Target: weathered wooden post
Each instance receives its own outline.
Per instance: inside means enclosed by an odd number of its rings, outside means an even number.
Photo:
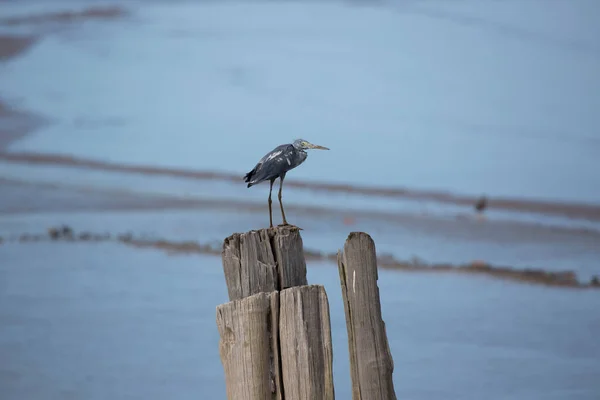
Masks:
[[[378,278],[375,245],[369,234],[361,232],[353,232],[348,236],[342,253],[338,252],[338,263],[347,327],[348,334],[353,400],[391,400],[396,399],[392,377],[394,367],[385,329],[385,324],[382,318],[379,293],[377,282]]]
[[[235,233],[224,240],[222,256],[223,267],[230,301],[243,298],[261,292],[269,292],[295,286],[307,285],[306,270],[306,264],[303,251],[303,244],[298,228],[291,226],[272,228],[244,233]]]
[[[328,300],[324,287],[320,285],[310,285],[283,290],[280,295],[280,336],[283,379],[283,385],[285,392],[285,399],[321,399],[334,400],[333,372],[332,365],[333,360],[329,308]]]
[[[224,369],[228,400],[270,399],[292,400],[311,399],[334,399],[332,364],[332,349],[328,301],[323,285],[307,285],[306,270],[302,241],[297,227],[286,226],[233,235],[225,239],[222,253],[223,265],[230,301],[217,307],[217,324],[220,335],[220,354]]]
[[[283,399],[282,393],[281,374],[278,363],[279,357],[278,331],[277,327],[279,292],[259,293],[249,297],[224,304],[217,307],[217,324],[220,335],[219,350],[225,373],[227,399]]]

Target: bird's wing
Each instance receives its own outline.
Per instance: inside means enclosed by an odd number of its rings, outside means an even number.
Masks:
[[[292,145],[281,145],[265,155],[256,165],[251,174],[249,181],[251,183],[257,183],[261,181],[274,178],[290,169],[291,164],[290,155],[291,152],[289,148]]]
[[[286,153],[287,148],[291,145],[287,144],[284,144],[284,145],[277,146],[277,147],[263,157],[261,159],[258,163],[257,165],[258,167],[258,164],[263,164],[279,157]]]

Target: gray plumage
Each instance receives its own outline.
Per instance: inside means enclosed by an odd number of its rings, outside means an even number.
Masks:
[[[263,157],[250,172],[246,174],[245,179],[248,188],[266,180],[275,179],[286,173],[290,170],[298,166],[305,161],[308,155],[305,151],[300,148],[295,147],[294,144],[284,144],[277,147]]]
[[[276,179],[280,177],[279,199],[283,220],[283,224],[287,226],[287,223],[281,199],[282,186],[287,172],[302,164],[308,156],[305,150],[312,149],[330,150],[328,148],[312,144],[305,140],[301,139],[297,139],[292,144],[285,144],[278,146],[259,160],[255,167],[244,176],[244,180],[247,184],[248,188],[264,181],[270,181],[270,190],[268,202],[269,203],[270,225],[272,227],[271,193],[273,184]]]

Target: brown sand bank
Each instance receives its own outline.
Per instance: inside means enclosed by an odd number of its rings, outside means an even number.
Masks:
[[[33,131],[44,123],[44,119],[31,113],[13,108],[9,106],[0,99],[0,151],[7,148],[9,144],[10,144],[25,136]]]
[[[188,169],[114,163],[90,159],[78,158],[65,155],[42,153],[16,153],[0,152],[0,160],[18,163],[46,165],[56,165],[75,168],[82,168],[115,172],[135,173],[151,175],[158,175],[203,180],[220,180],[241,183],[243,174],[237,175],[223,172],[192,170]],[[447,204],[472,207],[478,198],[441,192],[412,190],[400,188],[373,187],[328,183],[309,182],[291,179],[285,182],[287,186],[323,192],[351,193],[365,195],[425,201],[432,201]],[[591,221],[600,221],[600,205],[564,202],[554,202],[520,199],[498,198],[490,198],[488,208],[507,211],[535,213],[583,219]]]
[[[105,189],[82,186],[68,187],[51,183],[34,183],[4,178],[0,176],[0,214],[63,212],[73,212],[88,211],[92,212],[109,211],[122,211],[203,209],[204,208],[219,210],[233,210],[240,209],[252,211],[263,211],[265,206],[239,201],[230,201],[219,199],[210,199],[196,198],[190,199],[173,196],[161,195],[151,195],[112,189]]]
[[[495,266],[480,262],[462,265],[442,264],[429,264],[418,262],[403,261],[387,256],[378,258],[378,264],[381,268],[412,272],[441,273],[460,273],[487,276],[517,282],[561,288],[584,289],[600,289],[600,282],[597,277],[592,278],[590,282],[584,283],[578,280],[575,271],[548,271],[541,269],[528,269],[522,270],[509,267]],[[222,252],[221,247],[192,241],[175,242],[164,239],[137,237],[130,233],[112,234],[104,232],[100,233],[86,231],[78,233],[68,226],[49,228],[45,234],[33,233],[22,234],[16,238],[0,238],[0,245],[8,245],[13,240],[23,243],[33,243],[43,241],[92,242],[103,242],[112,241],[139,248],[148,248],[161,250],[171,254],[209,254],[217,256]],[[338,254],[326,254],[316,251],[304,249],[306,260],[326,260],[336,263]]]
[[[183,197],[175,195],[138,193],[120,189],[102,188],[91,186],[30,182],[0,177],[0,215],[57,212],[63,213],[80,212],[186,210],[207,210],[226,213],[259,213],[265,217],[264,222],[268,223],[268,211],[266,202],[220,197]],[[514,222],[502,222],[484,223],[464,218],[438,218],[434,216],[429,217],[412,213],[390,212],[374,210],[340,210],[332,207],[316,206],[305,206],[292,203],[285,206],[289,213],[308,217],[305,221],[307,228],[317,220],[328,220],[332,223],[348,225],[344,220],[351,219],[350,226],[359,221],[369,221],[387,226],[391,228],[412,229],[441,237],[452,237],[464,240],[488,241],[492,243],[510,245],[516,243],[560,243],[564,245],[571,243],[581,248],[595,248],[600,240],[600,232],[595,230]]]
[[[19,55],[27,50],[36,42],[37,38],[36,36],[10,35],[0,35],[0,61],[5,61]],[[0,109],[0,116],[1,114],[1,107]]]
[[[41,125],[43,120],[31,113],[11,107],[0,99],[0,150],[5,149],[11,143],[25,136]],[[0,62],[5,62],[24,53],[34,45],[38,39],[38,36],[10,35],[4,35],[0,34]]]
[[[52,12],[20,16],[0,18],[0,24],[11,26],[27,24],[36,24],[52,22],[59,23],[66,23],[97,19],[103,20],[119,18],[128,15],[128,11],[122,7],[116,6],[98,6],[96,7],[91,7],[78,11],[72,11]]]
[[[120,190],[109,190],[90,187],[68,187],[58,184],[46,183],[38,184],[0,178],[0,214],[40,212],[60,212],[132,210],[200,209],[221,210],[226,213],[242,211],[264,213],[266,224],[268,220],[266,204],[224,199],[183,198],[142,194]],[[550,228],[541,226],[514,224],[481,224],[473,221],[429,219],[417,216],[367,212],[351,213],[357,218],[366,218],[388,224],[399,223],[403,228],[445,236],[462,237],[465,241],[482,240],[509,246],[515,243],[536,243],[570,245],[583,249],[587,247],[594,248],[600,239],[599,232],[580,232],[562,228]],[[573,271],[553,271],[542,269],[528,269],[494,266],[481,261],[460,265],[448,263],[430,264],[416,260],[409,261],[397,260],[388,255],[379,254],[379,264],[381,268],[420,272],[464,273],[553,286],[584,287],[589,284],[579,282]],[[129,234],[117,234],[82,232],[67,237],[80,240],[118,240],[132,246],[155,248],[174,254],[198,253],[219,255],[221,250],[218,246],[191,241],[178,242]],[[296,206],[292,204],[287,209],[293,214],[305,214],[321,220],[326,218],[334,223],[344,218],[346,212],[328,208]],[[5,236],[5,241],[18,240],[26,242],[52,239],[52,234],[32,234],[13,235],[10,239]],[[336,255],[305,249],[307,259],[323,259],[335,262]],[[305,221],[307,229],[314,229],[314,218],[310,218]]]

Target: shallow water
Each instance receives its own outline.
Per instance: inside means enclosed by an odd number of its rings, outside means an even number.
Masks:
[[[206,256],[169,256],[154,250],[142,251],[115,244],[5,244],[0,251],[0,354],[4,361],[0,366],[0,383],[4,399],[105,398],[124,399],[205,398],[224,398],[224,384],[218,352],[218,336],[215,319],[215,306],[228,300],[219,258]],[[494,280],[445,275],[425,275],[380,271],[379,285],[383,312],[395,365],[394,379],[398,398],[423,399],[524,399],[595,399],[600,388],[597,377],[600,373],[600,346],[595,338],[600,331],[600,324],[596,316],[600,300],[596,292],[563,290],[509,284]],[[324,284],[328,293],[331,311],[336,398],[350,398],[350,392],[345,323],[337,270],[329,264],[308,263],[308,282]]]
[[[49,185],[85,190],[109,190],[118,193],[135,193],[147,195],[166,195],[183,199],[204,199],[217,198],[241,201],[264,201],[268,193],[268,181],[250,189],[242,182],[241,175],[237,182],[217,179],[195,179],[187,177],[179,177],[89,169],[66,166],[14,164],[9,161],[0,161],[0,170],[4,179],[27,183]],[[445,218],[473,218],[471,204],[467,206],[399,196],[393,197],[347,192],[338,193],[325,190],[312,190],[308,188],[290,186],[288,178],[285,190],[285,203],[350,211],[371,211],[398,214],[424,215]],[[487,218],[493,221],[509,221],[567,228],[600,231],[599,221],[577,218],[520,211],[505,211],[492,208],[486,212]],[[277,192],[279,183],[273,188]]]
[[[305,230],[304,239],[309,249],[329,253],[337,252],[350,231],[365,231],[372,235],[380,251],[405,261],[417,257],[429,263],[469,263],[474,260],[520,268],[540,268],[548,270],[574,270],[585,282],[600,272],[600,225],[596,222],[533,215],[490,212],[485,220],[478,220],[463,208],[416,201],[350,194],[333,194],[290,187],[285,190],[284,199],[288,220]],[[244,185],[214,180],[200,180],[44,166],[27,166],[0,162],[5,182],[1,185],[4,195],[0,201],[0,213],[3,217],[0,230],[5,236],[46,231],[48,227],[66,223],[79,231],[149,233],[168,240],[194,241],[219,243],[230,234],[268,226],[268,211],[266,202],[268,184],[247,189]],[[275,224],[280,223],[281,218],[276,199],[273,212]]]
[[[600,104],[599,56],[592,15],[600,13],[596,3],[581,1],[576,7],[532,1],[524,10],[519,2],[489,2],[488,8],[432,2],[388,3],[367,7],[338,3],[273,3],[130,2],[131,17],[51,27],[26,25],[2,29],[44,33],[36,45],[26,53],[2,65],[0,81],[5,97],[20,107],[40,114],[52,121],[8,150],[63,153],[122,163],[140,163],[233,172],[241,177],[265,151],[298,135],[333,148],[327,152],[313,151],[305,164],[290,173],[287,178],[441,190],[467,194],[507,195],[516,198],[564,199],[597,204],[600,194],[597,180],[600,121],[593,105]],[[598,272],[600,257],[596,249],[598,222],[552,216],[489,210],[485,224],[474,223],[471,208],[429,202],[345,194],[321,193],[288,187],[283,194],[291,216],[302,215],[301,224],[335,237],[321,242],[324,251],[335,247],[348,230],[362,229],[379,236],[378,246],[403,259],[417,256],[432,262],[468,262],[475,259],[512,266],[583,270],[586,277]],[[81,190],[101,194],[105,204],[113,196],[136,194],[168,196],[179,199],[220,202],[231,210],[237,201],[253,204],[253,210],[238,210],[242,215],[265,205],[266,186],[246,189],[245,185],[42,166],[27,166],[0,162],[0,177],[24,182],[61,185],[67,192],[52,201],[41,199],[35,207],[64,212],[69,196]],[[76,4],[19,3],[5,6],[6,15],[26,15],[33,10],[74,9]],[[321,207],[321,214],[310,217],[301,214],[301,207]],[[100,200],[79,201],[79,206],[91,210]],[[222,231],[211,223],[214,240],[222,240]]]
[[[14,150],[47,151],[125,162],[215,169],[240,173],[248,171],[267,150],[300,136],[333,149],[329,152],[313,152],[306,164],[292,174],[298,178],[450,190],[460,193],[563,199],[597,203],[600,193],[597,183],[600,117],[595,111],[600,105],[600,47],[595,39],[600,35],[594,16],[600,15],[600,7],[592,1],[565,4],[530,1],[525,9],[519,1],[487,2],[485,7],[437,2],[400,2],[374,7],[358,7],[335,3],[190,3],[164,4],[153,2],[134,5],[131,19],[82,23],[43,38],[30,52],[4,66],[0,81],[5,96],[56,122],[10,147]]]
[[[134,13],[129,18],[62,25],[0,26],[1,33],[40,33],[40,40],[27,52],[0,66],[2,100],[46,118],[51,122],[8,148],[12,151],[53,152],[110,161],[232,172],[243,176],[267,150],[300,136],[333,150],[311,153],[306,163],[287,176],[299,179],[440,190],[466,194],[566,200],[599,204],[600,66],[600,8],[595,0],[572,2],[519,1],[467,2],[381,2],[377,6],[300,2],[124,2]],[[225,390],[218,352],[215,306],[227,300],[219,258],[204,256],[170,256],[158,251],[129,248],[113,243],[21,243],[9,240],[0,245],[0,394],[3,400],[84,398],[103,399],[224,398]],[[463,275],[413,274],[381,270],[379,283],[383,312],[396,369],[394,376],[398,399],[596,399],[600,390],[600,320],[596,317],[600,302],[597,291],[556,289]],[[350,231],[366,231],[374,237],[379,255],[444,263],[463,263],[478,259],[499,265],[576,271],[582,281],[600,272],[598,222],[490,210],[485,221],[475,221],[470,209],[435,203],[309,191],[289,186],[284,193],[289,221],[301,226],[305,248],[329,253],[339,250]],[[220,244],[226,235],[267,226],[266,185],[248,190],[241,184],[42,166],[25,166],[1,161],[0,166],[0,233],[5,239],[66,223],[78,231],[132,233],[165,239]],[[309,282],[325,284],[330,299],[337,399],[350,398],[345,321],[335,265],[309,262]],[[0,4],[2,15],[26,14],[35,10],[71,9],[92,2],[26,2]],[[186,199],[199,202],[192,207],[167,206]]]

